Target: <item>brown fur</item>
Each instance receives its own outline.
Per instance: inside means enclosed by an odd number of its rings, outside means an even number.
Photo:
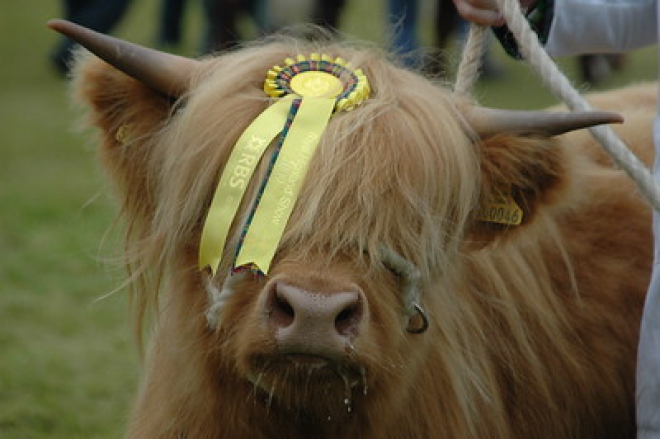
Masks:
[[[334,116],[325,132],[269,276],[242,280],[213,331],[203,317],[209,305],[196,259],[201,226],[222,166],[239,134],[268,104],[260,88],[267,69],[290,56],[319,50],[305,43],[284,41],[254,47],[204,61],[192,79],[189,93],[174,104],[96,59],[88,56],[78,64],[76,86],[79,98],[91,107],[92,123],[101,128],[104,161],[117,185],[128,225],[127,260],[134,274],[139,319],[147,307],[157,311],[143,378],[128,436],[137,438],[309,438],[611,438],[634,437],[634,373],[638,324],[651,263],[650,213],[625,175],[609,166],[609,160],[584,132],[551,139],[508,134],[475,142],[458,114],[459,98],[437,84],[394,66],[378,53],[330,44],[322,50],[361,66],[372,83],[373,96],[356,110]],[[315,372],[276,361],[278,347],[261,323],[259,303],[265,284],[274,279],[331,291],[347,283],[359,285],[367,297],[371,318],[338,371]],[[652,159],[650,122],[655,109],[655,87],[646,85],[593,97],[598,107],[621,111],[627,121],[617,130],[647,163]],[[383,243],[417,265],[423,277],[422,303],[432,321],[425,334],[406,333],[397,278],[379,263],[378,250]],[[494,226],[477,221],[478,211],[499,193],[511,194],[524,209],[525,222],[519,227]],[[123,144],[115,140],[117,130],[130,123],[129,140]],[[226,256],[215,282],[221,284],[230,262]],[[237,241],[235,229],[226,249],[229,255]],[[257,375],[262,385],[252,384],[247,378]]]

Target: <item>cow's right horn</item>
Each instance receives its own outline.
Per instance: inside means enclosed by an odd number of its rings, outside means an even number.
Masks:
[[[532,133],[550,136],[554,136],[576,130],[601,124],[622,123],[623,119],[621,115],[614,112],[600,111],[553,112],[543,111],[505,110],[473,106],[467,108],[464,114],[471,127],[482,139],[496,134],[509,132]]]
[[[111,65],[166,96],[177,97],[187,90],[190,74],[199,62],[191,59],[151,49],[100,33],[68,21],[59,19],[55,19],[48,22],[48,26],[74,40]]]

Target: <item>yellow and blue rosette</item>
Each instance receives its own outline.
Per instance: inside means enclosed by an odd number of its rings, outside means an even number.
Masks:
[[[241,235],[233,266],[234,270],[248,268],[258,273],[267,274],[293,208],[312,157],[330,118],[338,111],[350,111],[370,96],[370,90],[367,78],[360,69],[355,69],[341,58],[332,58],[325,54],[312,53],[308,58],[300,54],[295,58],[286,58],[282,66],[275,66],[268,71],[264,84],[264,92],[276,101],[252,122],[239,138],[222,173],[202,230],[199,255],[199,269],[210,267],[215,274],[221,260],[230,227],[238,212],[238,208],[260,159],[273,139],[280,135],[268,171]]]

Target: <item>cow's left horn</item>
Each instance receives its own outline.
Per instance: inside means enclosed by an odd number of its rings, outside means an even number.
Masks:
[[[496,134],[509,132],[528,133],[552,136],[583,128],[606,123],[623,123],[623,117],[616,113],[601,111],[569,112],[556,112],[509,110],[504,110],[472,106],[467,109],[465,115],[466,119],[472,128],[482,139]]]
[[[166,96],[178,97],[187,89],[190,72],[197,66],[197,61],[183,57],[154,50],[97,32],[65,20],[56,19],[48,21],[48,26],[74,40],[102,59],[125,73]]]

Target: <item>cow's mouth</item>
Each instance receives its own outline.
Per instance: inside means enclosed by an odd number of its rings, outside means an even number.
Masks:
[[[330,411],[342,410],[345,414],[352,412],[357,398],[365,396],[368,390],[366,369],[356,364],[344,361],[338,361],[318,355],[303,353],[289,353],[273,356],[259,356],[254,358],[247,377],[259,394],[266,396],[265,401],[269,406],[275,404],[282,408],[300,411],[302,407],[308,412],[321,411],[324,415]]]
[[[295,365],[302,365],[312,367],[323,367],[327,366],[331,361],[327,358],[319,355],[302,353],[291,353],[284,356],[284,357]]]

